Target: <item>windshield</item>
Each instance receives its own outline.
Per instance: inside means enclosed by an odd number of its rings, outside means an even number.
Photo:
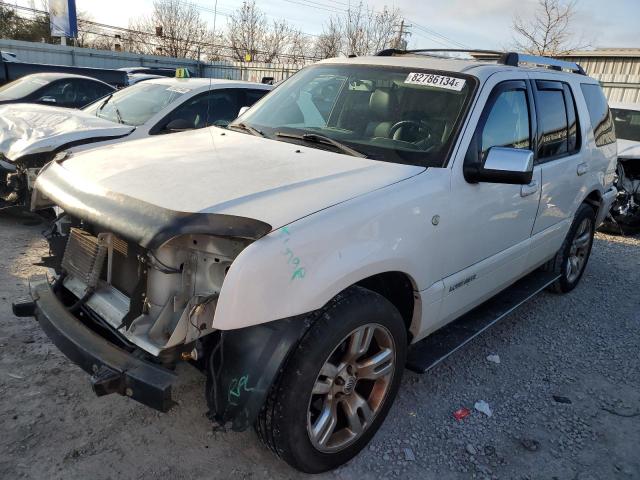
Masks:
[[[165,84],[156,84],[143,82],[121,90],[109,97],[100,100],[85,108],[83,111],[117,123],[122,123],[133,126],[142,125],[172,102],[191,90],[177,86],[169,86]]]
[[[328,137],[372,159],[424,166],[443,166],[467,108],[476,81],[470,77],[454,73],[433,72],[395,67],[320,64],[303,69],[264,98],[236,122],[254,128],[269,138],[301,143],[311,147],[346,152],[335,145],[320,141],[312,134]]]
[[[636,110],[619,109],[613,108],[611,110],[614,120],[616,136],[619,139],[635,141],[640,142],[640,111]]]
[[[12,82],[0,87],[0,101],[13,100],[19,99],[29,95],[51,82],[42,78],[32,77],[23,77]]]

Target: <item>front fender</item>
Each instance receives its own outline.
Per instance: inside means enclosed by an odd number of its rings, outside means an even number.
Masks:
[[[275,231],[251,244],[234,260],[223,283],[213,320],[213,327],[222,330],[230,330],[296,316],[319,309],[341,291],[354,284],[373,275],[392,271],[405,273],[410,277],[416,290],[430,286],[439,279],[440,259],[427,254],[428,246],[437,242],[438,231],[431,220],[441,206],[439,198],[443,198],[435,187],[430,190],[426,174],[410,179],[301,219]],[[434,185],[444,185],[440,180]]]

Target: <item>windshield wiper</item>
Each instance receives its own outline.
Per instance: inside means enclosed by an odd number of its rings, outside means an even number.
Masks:
[[[114,101],[113,107],[119,123],[122,124],[124,124],[121,114],[115,102]]]
[[[228,128],[233,129],[235,128],[239,130],[247,132],[255,136],[257,136],[264,137],[265,135],[263,132],[251,126],[246,124],[246,123],[241,122],[228,125],[227,129]]]
[[[275,135],[282,138],[289,138],[306,141],[307,142],[333,146],[342,152],[356,157],[367,158],[366,155],[336,140],[324,135],[313,133],[308,133],[299,135],[285,132],[277,132]]]
[[[99,113],[103,110],[107,103],[110,101],[114,94],[112,93],[107,96],[99,107],[96,112],[96,116],[102,118],[104,117],[100,117]],[[124,122],[121,115],[116,103],[115,102],[113,103],[114,111],[117,117],[118,123],[123,124],[124,124]]]
[[[97,111],[97,112],[101,112],[109,101],[110,101],[114,94],[112,93],[108,95],[101,104]]]

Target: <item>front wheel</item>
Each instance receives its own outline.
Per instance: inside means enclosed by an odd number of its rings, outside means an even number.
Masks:
[[[395,397],[399,387],[406,357],[407,337],[403,319],[395,307],[381,295],[360,287],[353,287],[338,296],[324,307],[287,362],[273,387],[257,421],[256,428],[261,440],[294,468],[309,473],[317,473],[338,467],[352,458],[369,442],[383,421]]]
[[[550,262],[549,269],[561,275],[549,288],[552,292],[561,293],[566,293],[574,289],[579,282],[584,272],[590,256],[594,235],[596,214],[593,208],[587,204],[582,204],[577,211],[573,222],[562,246],[554,259]]]

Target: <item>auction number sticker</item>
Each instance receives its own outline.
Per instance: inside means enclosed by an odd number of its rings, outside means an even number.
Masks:
[[[411,72],[406,79],[404,83],[421,85],[458,91],[461,91],[465,84],[466,80],[454,77],[425,73],[415,73]]]

